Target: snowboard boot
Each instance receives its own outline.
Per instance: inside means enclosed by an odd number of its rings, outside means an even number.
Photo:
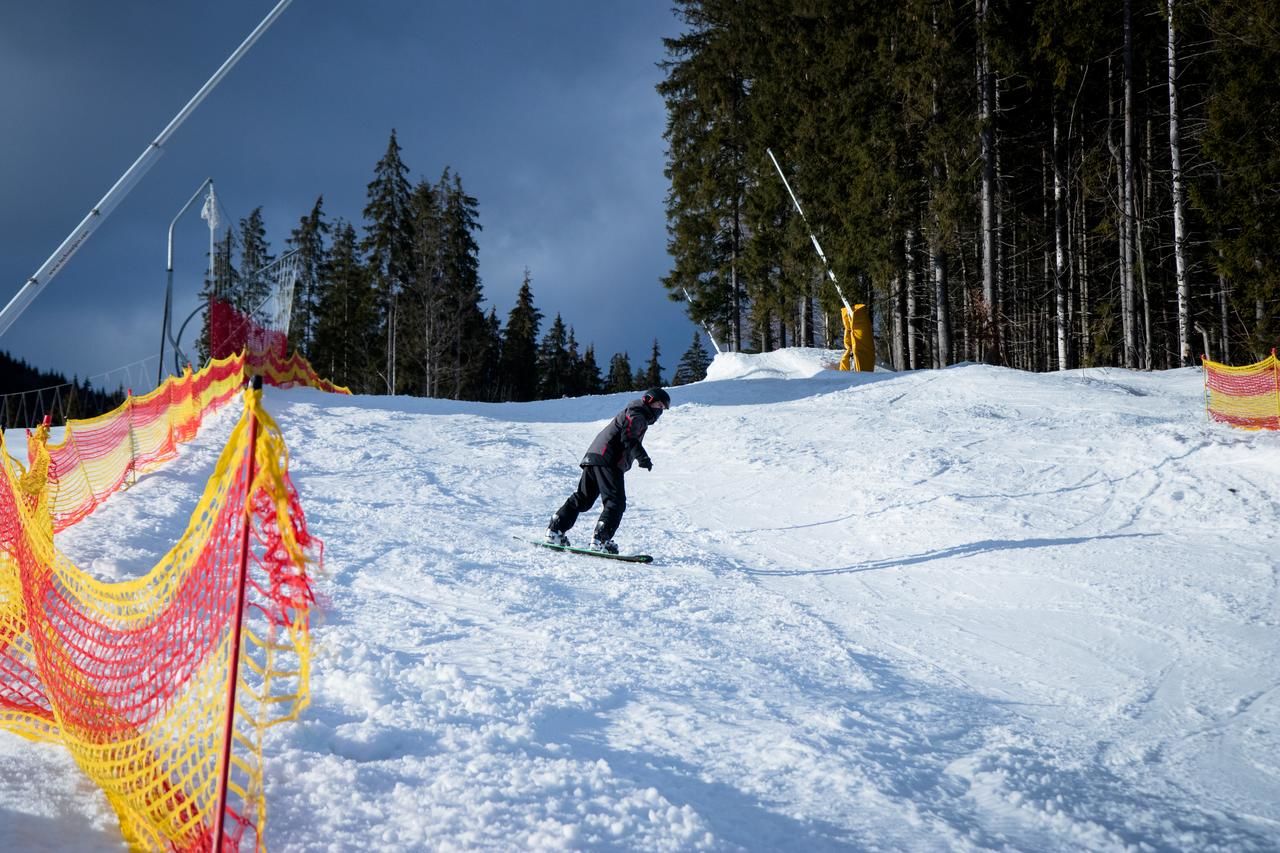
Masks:
[[[549,527],[546,533],[545,541],[550,544],[562,547],[569,547],[571,543],[567,536],[564,533]]]
[[[611,538],[603,541],[593,538],[590,548],[592,550],[610,554],[616,555],[620,552],[617,545]]]

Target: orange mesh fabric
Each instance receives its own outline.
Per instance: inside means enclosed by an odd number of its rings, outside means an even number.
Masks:
[[[230,401],[245,384],[246,372],[260,372],[267,383],[279,387],[308,386],[331,392],[349,394],[348,390],[320,378],[304,358],[296,354],[286,359],[273,356],[252,364],[244,353],[211,362],[197,374],[188,370],[180,377],[171,377],[156,390],[140,397],[129,397],[121,407],[92,419],[68,421],[62,442],[48,447],[50,457],[48,479],[50,512],[55,532],[65,529],[88,515],[133,476],[150,470],[175,456],[179,444],[192,440],[206,417]],[[29,459],[35,460],[35,451],[29,449]]]
[[[310,387],[331,393],[350,394],[350,390],[343,386],[338,386],[320,377],[309,362],[299,354],[295,353],[287,358],[281,358],[271,353],[257,360],[251,359],[251,370],[263,376],[265,382],[276,387],[285,388],[301,386]]]
[[[227,301],[215,298],[210,301],[210,348],[215,356],[240,352],[245,360],[245,369],[248,374],[262,376],[267,383],[279,387],[308,386],[331,392],[349,394],[349,390],[321,379],[304,357],[296,353],[286,358],[287,335],[279,329],[266,325],[253,315],[239,311]]]
[[[1209,416],[1214,420],[1247,429],[1280,429],[1280,363],[1273,352],[1266,360],[1242,367],[1232,367],[1207,360],[1203,362],[1206,391],[1206,402]]]
[[[235,356],[211,363],[194,376],[189,370],[180,377],[171,377],[153,392],[140,397],[129,397],[121,407],[93,419],[68,421],[62,442],[49,446],[49,503],[55,531],[61,531],[86,516],[133,475],[152,469],[176,455],[178,444],[194,438],[204,418],[233,398],[244,383],[244,357]],[[34,459],[34,451],[29,449],[29,458]]]
[[[287,470],[287,453],[277,427],[261,406],[261,392],[248,390],[243,417],[233,431],[185,531],[173,549],[144,577],[116,584],[101,583],[75,567],[54,546],[41,489],[50,453],[37,441],[32,469],[19,478],[6,465],[0,477],[0,725],[29,737],[64,741],[82,770],[103,789],[116,812],[126,841],[136,849],[211,850],[222,775],[222,746],[231,735],[233,745],[226,794],[224,850],[259,844],[265,819],[261,741],[266,728],[296,716],[308,702],[310,589],[306,553],[319,553],[320,543],[311,537]],[[228,686],[233,674],[237,685],[233,732],[226,732]],[[242,613],[243,627],[239,656],[232,661],[233,636]],[[242,565],[245,569],[243,606],[238,607]]]

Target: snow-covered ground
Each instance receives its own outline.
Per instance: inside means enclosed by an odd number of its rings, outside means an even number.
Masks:
[[[792,349],[775,355],[720,357],[706,382],[670,390],[676,405],[649,433],[653,472],[632,471],[620,545],[656,555],[649,567],[560,554],[526,545],[575,484],[581,452],[628,395],[493,405],[401,398],[343,398],[306,390],[266,391],[292,452],[292,470],[314,532],[326,541],[311,704],[300,723],[270,732],[267,843],[271,850],[537,849],[648,850],[1280,850],[1280,434],[1240,432],[1206,422],[1199,370],[1146,373],[1102,369],[1038,375],[976,365],[910,373],[844,374],[822,369],[836,354]],[[148,476],[60,538],[65,552],[103,578],[125,578],[147,570],[181,529],[236,414],[230,406],[166,469]],[[0,733],[0,836],[6,849],[103,850],[121,846],[109,807],[60,749]],[[588,539],[594,512],[570,536]]]

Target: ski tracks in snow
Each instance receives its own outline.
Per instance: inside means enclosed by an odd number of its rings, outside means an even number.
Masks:
[[[1280,576],[1275,561],[1280,515],[1269,488],[1280,470],[1276,448],[1204,425],[1191,377],[1096,370],[1040,377],[973,365],[946,371],[700,383],[672,393],[678,405],[648,435],[654,472],[632,471],[620,545],[653,553],[659,562],[644,567],[546,551],[512,541],[512,533],[537,536],[576,481],[582,449],[625,396],[498,406],[385,397],[348,400],[302,390],[266,394],[292,452],[292,469],[312,531],[327,543],[314,640],[311,706],[298,724],[268,731],[268,846],[274,849],[911,850],[1266,850],[1280,846],[1280,687],[1270,663],[1280,651]],[[66,541],[105,578],[125,577],[147,568],[168,536],[158,516],[193,506],[219,442],[212,432],[135,493],[156,499],[154,512],[112,500]],[[589,537],[595,513],[585,514],[570,537]],[[109,824],[105,801],[85,808]]]

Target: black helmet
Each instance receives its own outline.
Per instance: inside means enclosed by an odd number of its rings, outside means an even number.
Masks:
[[[657,408],[660,410],[670,408],[671,403],[669,395],[664,389],[657,387],[645,391],[642,398],[645,405]],[[660,405],[654,406],[655,403]]]

